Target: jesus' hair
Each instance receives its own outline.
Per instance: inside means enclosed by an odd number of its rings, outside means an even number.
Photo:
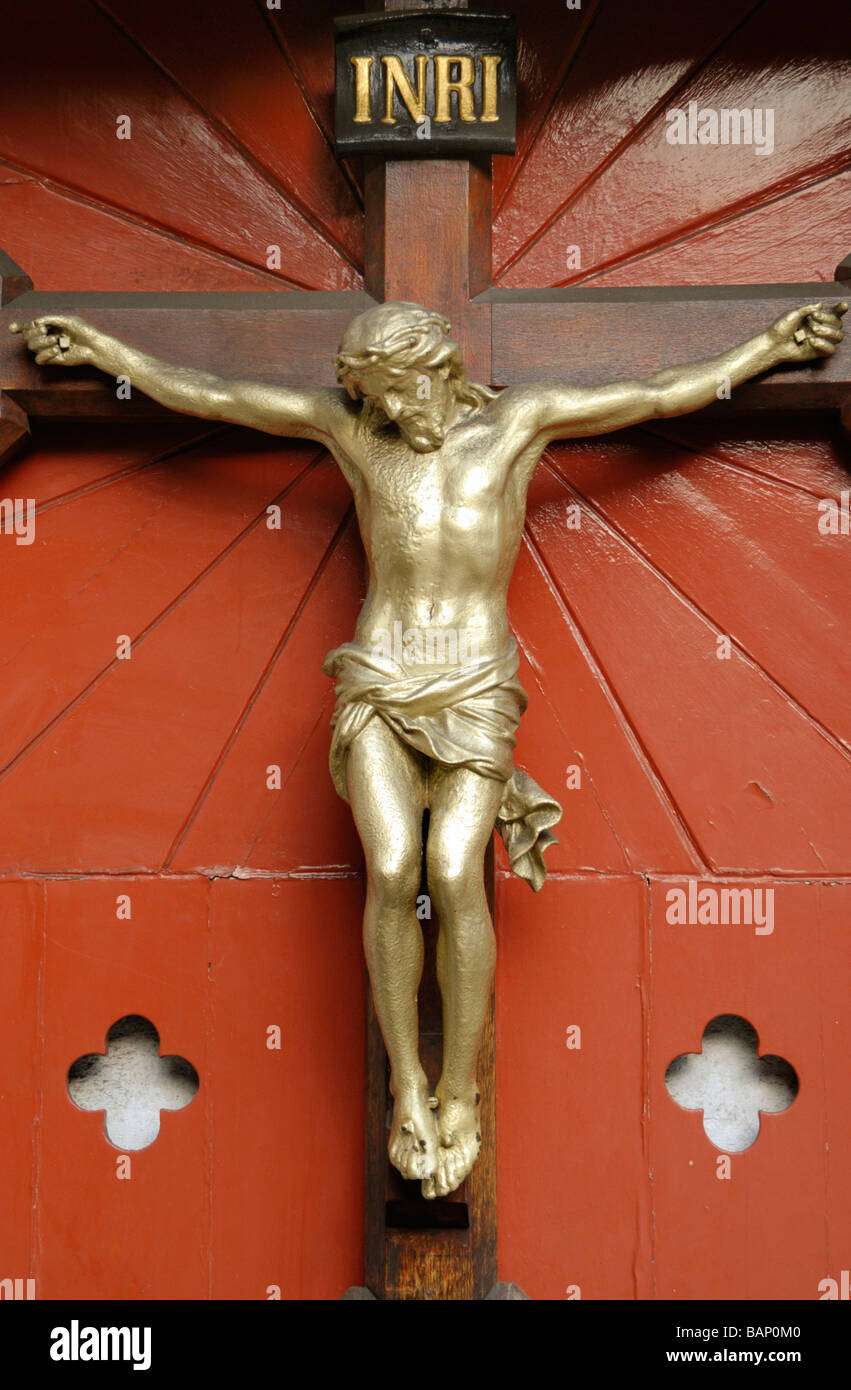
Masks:
[[[449,364],[449,376],[459,400],[480,407],[496,397],[497,393],[486,387],[468,381],[458,344],[449,337],[451,325],[443,316],[415,303],[396,301],[376,306],[357,316],[347,328],[341,340],[335,362],[336,377],[354,400],[362,397],[358,379],[361,371],[379,366],[392,374],[418,368],[436,368]]]

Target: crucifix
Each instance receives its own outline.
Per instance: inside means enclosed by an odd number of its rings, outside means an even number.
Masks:
[[[427,159],[368,158],[366,173],[366,294],[38,295],[18,267],[1,263],[3,323],[23,334],[35,363],[5,333],[0,341],[0,447],[12,448],[26,436],[27,416],[139,419],[160,407],[326,443],[353,489],[370,570],[369,590],[353,640],[331,652],[325,666],[338,688],[331,756],[336,788],[352,805],[368,865],[365,941],[375,1004],[368,1031],[367,1288],[382,1297],[485,1297],[495,1289],[492,865],[488,852],[495,823],[503,834],[512,867],[539,889],[545,874],[542,854],[561,809],[510,757],[525,701],[505,609],[506,590],[521,539],[527,484],[549,440],[599,433],[708,406],[820,409],[847,405],[848,369],[837,356],[843,285],[507,292],[490,288],[490,157],[440,158],[437,143]],[[414,911],[423,860],[438,919],[437,980],[442,996],[442,1063],[434,1070],[436,1022],[428,983],[422,984],[423,938]],[[92,367],[131,384],[130,399],[118,397]],[[390,1061],[391,1115],[388,1133],[384,1037]]]

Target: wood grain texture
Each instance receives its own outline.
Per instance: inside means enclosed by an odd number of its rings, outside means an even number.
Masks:
[[[79,368],[60,371],[38,367],[22,346],[21,338],[8,332],[10,323],[27,321],[51,312],[78,314],[108,332],[157,357],[212,372],[229,379],[248,377],[287,385],[336,386],[333,358],[342,333],[353,315],[375,302],[363,293],[325,293],[176,295],[34,292],[24,294],[0,313],[0,389],[9,391],[15,401],[35,415],[102,419],[165,418],[164,410],[137,392],[126,400],[118,400],[112,380],[93,369]]]
[[[0,95],[0,158],[35,175],[43,175],[94,200],[203,247],[217,246],[245,265],[266,267],[268,246],[277,245],[285,255],[288,278],[303,287],[337,289],[357,287],[361,277],[349,258],[329,242],[319,226],[287,197],[278,180],[229,138],[224,123],[207,115],[144,51],[140,50],[101,8],[49,0],[38,12],[19,6],[9,15],[5,38],[10,50],[39,51],[38,74],[22,64],[7,72]],[[40,103],[40,120],[32,120],[32,105]]]
[[[490,286],[491,193],[489,160],[424,160],[408,161],[368,159],[365,178],[367,258],[365,268],[365,286],[379,300],[400,299],[422,303],[446,315],[461,346],[471,380],[490,380],[489,315],[486,306],[469,302]]]
[[[203,247],[177,237],[166,228],[157,227],[117,209],[107,207],[43,176],[0,162],[0,222],[4,244],[9,251],[26,262],[30,278],[41,290],[120,291],[258,290],[296,288],[285,273],[274,273],[263,265],[248,265],[214,245]]]
[[[404,259],[394,236],[395,256],[389,258],[393,284],[375,285],[401,297],[413,295],[417,276],[427,264],[435,278],[420,299],[444,309],[463,347],[471,377],[503,386],[536,379],[565,380],[587,386],[645,377],[667,366],[707,357],[761,331],[786,310],[817,299],[834,304],[848,289],[839,282],[791,285],[708,287],[704,289],[584,289],[557,291],[487,291],[468,305],[463,290],[480,267],[444,278],[440,256],[418,238],[411,238]],[[222,375],[301,386],[336,385],[332,357],[349,319],[375,301],[364,294],[312,294],[128,295],[28,292],[0,313],[0,387],[30,415],[98,419],[164,418],[163,410],[137,393],[129,400],[118,400],[111,382],[92,369],[64,371],[36,366],[17,338],[5,332],[9,323],[55,312],[76,313],[153,355]],[[848,352],[812,364],[782,368],[737,389],[731,400],[712,407],[718,415],[757,408],[823,410],[844,406],[851,392]],[[422,191],[419,179],[401,184],[406,197]],[[459,169],[458,203],[468,183],[466,171]],[[422,175],[426,162],[405,166]],[[368,190],[384,201],[384,192],[369,185]]]
[[[363,253],[363,223],[361,206],[305,100],[301,85],[266,18],[269,7],[247,4],[236,7],[227,0],[211,0],[200,13],[194,6],[176,6],[169,0],[149,0],[142,8],[132,0],[99,0],[100,7],[206,116],[211,117],[234,145],[280,187],[284,196],[355,268],[361,265]]]
[[[800,53],[800,12],[794,0],[772,0],[757,6],[734,0],[692,12],[670,0],[654,11],[654,22],[643,36],[623,22],[628,0],[604,7],[571,73],[573,88],[566,106],[554,111],[536,149],[537,167],[530,164],[512,191],[518,204],[517,229],[511,226],[511,205],[507,202],[495,234],[498,281],[506,286],[566,284],[694,232],[847,168],[847,63],[837,44],[836,11],[830,0],[815,0],[808,9],[806,54]],[[669,144],[667,113],[692,101],[701,109],[771,109],[775,131],[771,152],[760,156],[754,144]],[[523,195],[540,207],[528,231],[521,230]],[[581,269],[569,267],[565,251],[570,244],[581,248]],[[632,77],[643,55],[648,67],[639,83]]]
[[[708,358],[766,329],[777,317],[796,306],[823,300],[832,306],[848,292],[840,283],[686,288],[507,292],[495,289],[486,296],[492,307],[493,383],[503,386],[536,379],[566,380],[581,386],[601,385],[611,381],[640,379],[671,365]],[[848,398],[851,381],[851,354],[844,350],[810,365],[782,367],[736,389],[731,398],[710,407],[716,412],[764,408],[821,410],[840,407]]]

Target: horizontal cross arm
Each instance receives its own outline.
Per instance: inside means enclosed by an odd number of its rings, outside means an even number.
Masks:
[[[523,291],[489,290],[475,301],[491,307],[492,385],[505,386],[545,379],[589,388],[617,381],[643,379],[669,367],[713,357],[758,334],[788,310],[821,300],[827,307],[850,297],[848,283],[832,283],[646,288],[585,288]],[[739,387],[718,408],[793,410],[843,408],[851,399],[851,346],[846,341],[834,355],[809,364],[784,366]]]
[[[341,335],[352,317],[376,303],[369,295],[358,291],[324,292],[121,293],[27,292],[18,295],[0,309],[0,393],[31,418],[82,418],[92,420],[163,417],[164,409],[135,391],[129,400],[118,399],[113,381],[91,368],[38,367],[19,336],[9,333],[9,324],[55,314],[79,315],[106,333],[160,359],[209,372],[228,379],[246,379],[299,388],[336,386],[333,360]]]

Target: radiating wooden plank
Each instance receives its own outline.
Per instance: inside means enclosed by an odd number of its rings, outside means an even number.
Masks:
[[[60,861],[73,869],[160,867],[278,639],[281,628],[299,602],[347,504],[344,483],[314,470],[286,498],[280,533],[266,528],[264,512],[179,601],[179,590],[172,589],[167,607],[143,632],[129,631],[133,644],[131,659],[115,661],[117,636],[131,624],[110,622],[95,604],[85,642],[79,626],[75,630],[76,643],[94,668],[107,669],[79,701],[69,706],[47,738],[38,739],[0,783],[0,802],[14,829],[5,841],[9,862],[43,867]],[[49,680],[57,679],[55,644],[42,644],[36,655]],[[185,534],[197,523],[197,506],[182,517]],[[229,599],[236,591],[245,597],[235,609]],[[216,677],[198,680],[199,665]],[[34,808],[47,806],[50,815],[36,814]],[[22,699],[20,683],[13,699]],[[218,491],[220,505],[228,494]]]
[[[828,498],[840,501],[842,491],[849,486],[849,466],[842,434],[835,427],[835,420],[829,417],[819,421],[804,414],[743,415],[727,424],[720,412],[712,419],[695,415],[651,422],[641,427],[642,431],[659,438],[672,440],[691,452],[704,453],[803,491],[817,499]]]
[[[565,94],[564,84],[569,82],[573,63],[599,8],[600,0],[586,0],[580,7],[571,9],[561,0],[536,0],[536,4],[518,9],[517,16],[517,130],[515,156],[494,155],[493,160],[493,185],[494,207],[497,213],[510,189],[520,174],[553,105],[569,99],[570,84]]]
[[[7,602],[0,614],[2,684],[0,730],[0,768],[22,754],[31,739],[89,687],[114,661],[119,633],[134,637],[147,630],[203,574],[212,567],[273,498],[308,467],[312,451],[303,448],[257,458],[248,453],[234,482],[234,445],[221,443],[189,456],[181,456],[115,481],[114,485],[81,494],[76,500],[36,515],[33,545],[12,545],[6,550],[4,572]],[[205,491],[210,503],[199,515],[198,499]]]
[[[540,131],[520,175],[502,206],[494,230],[496,278],[506,286],[558,284],[572,275],[567,264],[566,246],[579,242],[583,268],[597,263],[596,241],[573,234],[572,216],[560,212],[609,161],[618,157],[660,104],[665,103],[687,76],[753,7],[753,0],[723,0],[720,4],[688,11],[676,0],[663,0],[654,7],[652,23],[637,24],[631,0],[607,0],[599,8],[557,100]],[[635,186],[619,212],[606,214],[617,232],[635,216]],[[653,182],[641,183],[642,200],[653,199]],[[559,37],[567,37],[567,18],[558,27]],[[523,269],[512,264],[520,256]],[[538,251],[538,237],[547,247]]]
[[[40,290],[153,291],[285,289],[289,285],[284,271],[274,274],[264,266],[247,265],[213,247],[202,247],[179,239],[171,231],[149,226],[143,219],[102,206],[45,179],[0,165],[0,222],[4,243],[26,264],[32,279]]]
[[[851,811],[849,758],[757,668],[732,646],[729,659],[719,657],[726,635],[675,591],[620,536],[589,514],[579,532],[567,532],[556,513],[530,516],[529,531],[547,555],[553,579],[571,607],[611,685],[623,702],[643,744],[710,866],[720,870],[797,873],[846,872],[849,858],[845,826]]]
[[[564,816],[554,831],[559,841],[545,854],[548,873],[571,873],[587,869],[615,873],[662,865],[698,867],[700,860],[628,722],[628,711],[621,708],[570,618],[569,609],[559,603],[543,559],[523,546],[516,566],[509,596],[509,619],[518,636],[521,653],[520,678],[531,700],[517,732],[516,765],[528,771],[564,808]],[[542,509],[567,526],[570,501],[555,478],[542,477],[531,515]],[[509,867],[502,844],[497,840],[497,864],[504,872]],[[578,767],[580,782],[578,787],[568,769]]]
[[[758,665],[825,727],[851,746],[851,711],[847,694],[851,681],[851,656],[842,640],[848,601],[849,561],[841,534],[830,538],[820,533],[818,499],[751,473],[728,470],[710,458],[685,453],[661,441],[619,436],[605,444],[555,451],[557,469],[683,593],[722,630],[735,638]],[[755,585],[759,593],[759,604],[753,602]]]
[[[150,465],[160,458],[175,457],[211,436],[222,434],[229,426],[173,416],[169,420],[154,424],[137,424],[131,433],[115,424],[73,426],[70,422],[39,422],[37,437],[24,457],[4,463],[0,481],[0,495],[32,498],[38,508],[60,506],[72,501],[82,492],[108,485],[119,476]]]
[[[361,209],[329,146],[315,122],[297,80],[274,41],[260,9],[249,3],[235,8],[229,0],[205,3],[202,22],[194,7],[176,6],[169,0],[153,0],[141,7],[133,0],[100,0],[101,7],[114,17],[126,33],[228,134],[251,159],[275,180],[287,196],[355,266],[362,262],[363,234]],[[280,13],[284,24],[290,18],[289,10]]]
[[[266,266],[267,245],[278,244],[286,260],[285,274],[302,285],[333,289],[357,286],[359,276],[303,214],[288,201],[278,187],[224,137],[220,128],[205,116],[95,6],[69,7],[58,0],[49,0],[37,11],[20,6],[6,17],[4,39],[10,51],[39,52],[39,71],[51,73],[49,83],[41,87],[28,64],[9,65],[0,94],[0,158],[63,182],[112,207],[126,210],[203,246],[216,246],[249,265]],[[121,117],[130,117],[130,138],[118,138]],[[32,120],[33,100],[39,101],[39,120]]]
[[[327,768],[334,686],[320,668],[328,650],[351,638],[363,592],[363,554],[352,521],[329,553],[293,629],[281,631],[285,644],[262,684],[251,693],[250,704],[214,767],[169,858],[174,871],[210,871],[211,866],[244,867],[256,872],[361,872],[362,853],[350,810],[336,794]],[[267,788],[264,770],[273,764],[281,767],[281,791]]]
[[[770,6],[759,6],[685,86],[661,96],[652,118],[586,188],[549,220],[540,236],[498,277],[504,286],[563,284],[577,276],[566,264],[566,245],[579,245],[584,271],[609,265],[681,235],[829,175],[847,165],[847,68],[838,48],[835,9],[829,0],[815,0],[807,14],[807,55],[802,59],[797,26],[801,15],[794,0],[771,0]],[[692,100],[698,109],[771,109],[774,131],[772,152],[761,157],[754,144],[669,144],[667,112],[675,108],[685,111]],[[701,24],[701,17],[717,14],[716,6],[694,13],[680,9],[680,24]],[[771,27],[771,61],[766,66],[766,25]],[[654,46],[662,39],[656,13],[652,27]],[[615,88],[616,111],[627,110],[624,97]],[[621,136],[632,135],[631,120]],[[635,84],[642,95],[647,83]]]
[[[737,283],[758,283],[770,278],[778,281],[833,280],[834,267],[845,257],[851,237],[851,172],[845,171],[820,180],[800,190],[730,216],[726,210],[719,210],[718,221],[646,253],[628,258],[606,271],[579,276],[580,281],[597,286],[715,284],[731,280]]]
[[[301,0],[297,4],[289,3],[277,9],[255,0],[290,67],[316,123],[332,149],[334,141],[334,17],[343,12],[350,13],[350,6],[341,7],[337,0]],[[343,170],[356,192],[362,185],[362,159],[342,161]]]

